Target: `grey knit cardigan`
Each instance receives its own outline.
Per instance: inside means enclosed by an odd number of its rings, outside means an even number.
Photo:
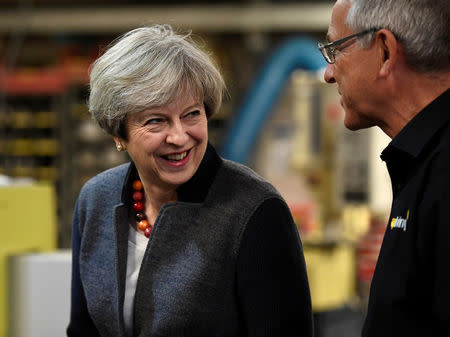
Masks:
[[[179,202],[166,204],[162,207],[157,218],[144,256],[136,289],[134,315],[134,336],[157,336],[228,337],[242,335],[238,306],[235,290],[235,263],[243,233],[250,218],[258,207],[269,198],[282,198],[274,188],[251,170],[239,164],[220,159],[209,145],[207,153],[199,169],[193,178],[178,190]],[[90,180],[81,191],[75,210],[74,222],[80,237],[78,258],[79,266],[79,291],[85,299],[90,318],[101,336],[124,336],[123,307],[126,271],[129,213],[130,185],[137,173],[132,163],[108,170]]]

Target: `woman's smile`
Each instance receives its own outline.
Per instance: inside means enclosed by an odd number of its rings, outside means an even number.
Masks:
[[[159,156],[163,161],[166,164],[173,167],[182,167],[186,165],[190,159],[190,157],[191,149],[188,149],[188,150],[180,152],[176,152],[164,155]]]

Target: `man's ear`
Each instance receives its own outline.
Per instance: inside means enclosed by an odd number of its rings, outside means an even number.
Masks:
[[[400,45],[397,39],[392,32],[386,29],[380,29],[376,34],[375,40],[380,54],[380,62],[381,64],[379,72],[379,77],[385,78],[392,72],[394,65],[398,62],[399,52]]]

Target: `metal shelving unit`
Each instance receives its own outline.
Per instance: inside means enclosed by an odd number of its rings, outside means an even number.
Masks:
[[[0,33],[5,33],[16,30],[23,30],[38,34],[47,34],[64,32],[90,34],[116,33],[149,23],[168,23],[200,33],[255,33],[305,31],[313,31],[317,32],[326,31],[331,13],[333,3],[318,3],[314,2],[285,4],[263,3],[236,5],[198,5],[146,6],[142,5],[106,7],[97,6],[93,7],[79,7],[25,8],[21,10],[5,9],[0,12]]]
[[[210,122],[210,137],[213,144],[220,145],[221,134],[226,127],[232,111],[245,94],[261,62],[271,49],[273,43],[287,34],[324,33],[327,28],[333,2],[304,2],[280,3],[260,1],[238,3],[234,1],[228,4],[148,5],[141,3],[137,5],[119,4],[117,0],[107,7],[105,1],[96,1],[94,5],[87,1],[80,1],[78,5],[65,6],[59,2],[44,5],[45,1],[22,1],[19,7],[8,6],[0,0],[0,59],[6,56],[1,54],[11,48],[17,54],[21,52],[31,55],[40,41],[47,41],[41,48],[46,48],[55,37],[64,43],[91,43],[99,36],[101,43],[111,40],[119,34],[135,27],[155,23],[168,23],[181,30],[191,30],[196,35],[205,39],[204,43],[218,58],[229,86],[231,100],[226,98],[222,111]],[[70,241],[71,215],[75,198],[84,181],[91,176],[121,160],[125,161],[127,157],[117,158],[110,138],[96,133],[85,107],[85,94],[79,85],[70,84],[56,107],[49,107],[50,112],[59,115],[58,127],[54,129],[61,141],[59,145],[60,151],[54,165],[58,170],[58,176],[55,181],[59,189],[59,223],[61,236],[59,242],[60,247],[70,247]],[[53,50],[45,53],[53,58],[49,63],[59,61]],[[29,109],[33,110],[34,102],[30,101]],[[27,44],[28,39],[33,39],[33,44]],[[77,83],[86,83],[86,77]],[[17,67],[23,66],[17,61]]]

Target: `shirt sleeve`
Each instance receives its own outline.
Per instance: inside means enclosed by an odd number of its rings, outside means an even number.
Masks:
[[[237,261],[237,281],[238,293],[248,337],[285,337],[290,336],[313,337],[313,320],[309,286],[302,247],[298,232],[287,205],[281,200],[276,197],[265,201],[252,216],[244,233]]]
[[[437,174],[433,175],[434,180],[439,182],[438,189],[435,194],[435,207],[433,207],[434,215],[436,216],[434,225],[430,224],[434,229],[434,237],[430,245],[432,251],[431,264],[432,268],[433,308],[432,306],[433,315],[436,319],[435,322],[436,336],[450,336],[450,312],[449,308],[450,300],[450,246],[449,242],[450,234],[450,217],[449,213],[450,197],[450,169],[448,159],[445,159],[445,165],[440,166]],[[445,157],[450,159],[450,153],[448,150]]]
[[[79,262],[79,255],[81,239],[79,231],[79,225],[77,209],[76,205],[73,224],[72,239],[72,272],[71,295],[71,308],[70,321],[67,330],[67,336],[70,337],[92,336],[93,337],[100,336],[92,321],[87,309],[87,306],[85,296],[80,277]]]

